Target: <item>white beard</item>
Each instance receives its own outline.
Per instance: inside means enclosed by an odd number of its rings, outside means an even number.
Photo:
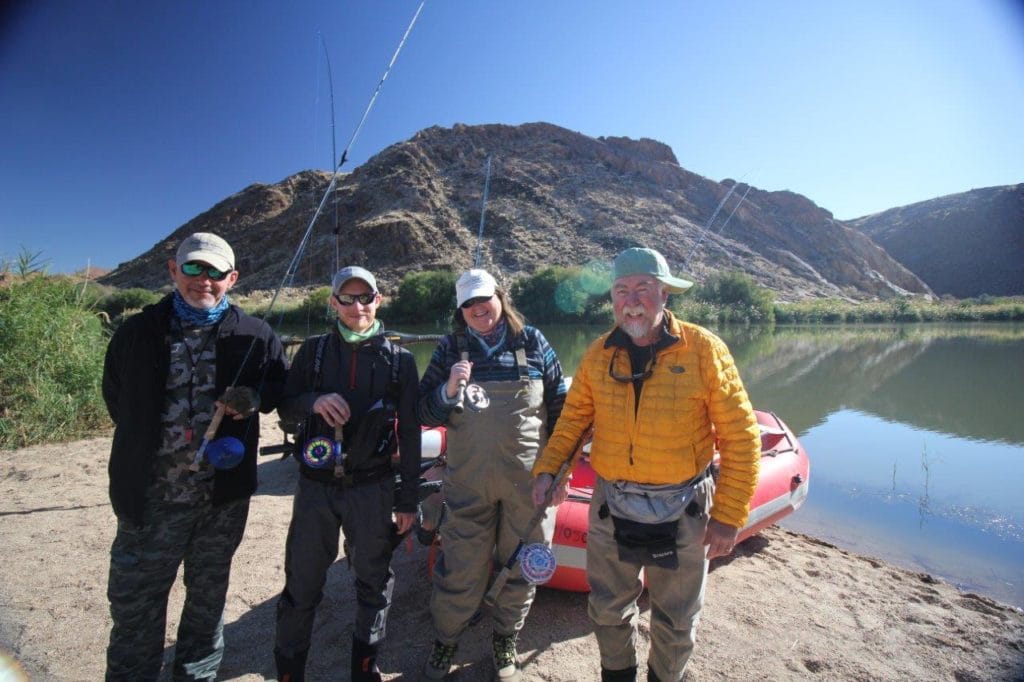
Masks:
[[[645,338],[651,329],[651,326],[646,319],[631,319],[623,322],[618,326],[629,336],[635,340]]]

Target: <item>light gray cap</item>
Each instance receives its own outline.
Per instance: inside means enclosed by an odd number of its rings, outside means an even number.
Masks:
[[[201,261],[225,272],[234,270],[235,257],[232,248],[224,239],[212,233],[198,232],[189,236],[182,241],[177,250],[176,261],[179,266],[190,261]]]
[[[358,279],[363,281],[370,287],[373,292],[378,292],[377,284],[373,275],[367,270],[358,266],[348,266],[339,270],[332,279],[332,292],[337,293],[350,279]]]

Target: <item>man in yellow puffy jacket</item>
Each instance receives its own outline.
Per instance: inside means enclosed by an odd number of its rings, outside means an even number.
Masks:
[[[677,320],[665,307],[669,294],[687,290],[693,283],[672,276],[663,255],[649,248],[630,248],[616,256],[611,294],[616,327],[590,345],[581,361],[552,436],[534,467],[533,502],[539,506],[562,463],[570,456],[579,437],[592,423],[594,430],[589,462],[597,474],[590,510],[587,543],[587,574],[591,588],[589,608],[600,650],[603,682],[635,681],[637,670],[636,639],[641,567],[645,572],[651,605],[651,643],[647,680],[680,680],[692,650],[703,597],[709,559],[729,554],[746,519],[757,479],[760,450],[759,431],[748,396],[726,345],[708,330]],[[716,447],[721,456],[717,484],[709,469]]]

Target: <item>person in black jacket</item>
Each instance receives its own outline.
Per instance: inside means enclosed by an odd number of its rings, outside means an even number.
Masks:
[[[376,314],[381,298],[374,276],[363,268],[352,266],[339,270],[332,280],[331,306],[338,316],[337,327],[327,334],[307,339],[296,353],[279,413],[285,423],[300,424],[297,441],[300,471],[286,547],[286,584],[278,601],[275,651],[278,679],[296,682],[303,679],[317,604],[321,599],[328,569],[338,556],[339,528],[345,536],[346,555],[355,577],[356,613],[351,652],[351,680],[381,680],[375,660],[385,632],[394,583],[390,562],[396,538],[410,531],[416,515],[422,433],[416,417],[418,374],[413,354],[387,340]],[[396,491],[393,456],[397,448],[400,483]]]
[[[265,322],[248,316],[228,301],[227,292],[238,280],[233,251],[226,241],[212,233],[195,233],[183,240],[168,267],[175,291],[124,321],[111,340],[106,353],[102,391],[115,428],[109,465],[109,494],[118,525],[111,551],[108,595],[113,623],[107,653],[107,680],[157,680],[163,656],[168,593],[183,562],[186,596],[177,633],[173,671],[174,680],[214,680],[223,654],[223,612],[232,558],[244,531],[251,496],[257,487],[256,459],[259,422],[257,411],[270,412],[275,408],[283,390],[287,366],[281,342]],[[231,468],[214,468],[215,453],[230,441],[241,460]],[[226,415],[202,458],[197,457],[216,412]]]

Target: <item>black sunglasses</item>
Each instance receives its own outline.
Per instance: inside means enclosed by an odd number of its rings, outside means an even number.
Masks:
[[[613,380],[623,383],[631,383],[637,381],[644,381],[651,377],[653,373],[656,361],[656,355],[652,347],[650,361],[644,371],[631,374],[625,376],[617,374],[614,370],[617,355],[622,349],[622,347],[616,347],[609,364],[609,375]]]
[[[231,270],[225,271],[219,269],[212,266],[208,266],[198,262],[186,262],[180,266],[181,272],[187,276],[192,277],[197,277],[204,274],[212,280],[217,281],[222,281],[230,274]]]
[[[367,293],[359,294],[335,294],[334,297],[339,304],[343,306],[349,306],[353,304],[357,301],[364,305],[368,305],[374,301],[377,295],[376,291]]]
[[[468,309],[478,304],[485,303],[489,301],[493,298],[493,294],[492,296],[482,296],[476,297],[469,299],[462,303],[460,307],[463,309]]]

